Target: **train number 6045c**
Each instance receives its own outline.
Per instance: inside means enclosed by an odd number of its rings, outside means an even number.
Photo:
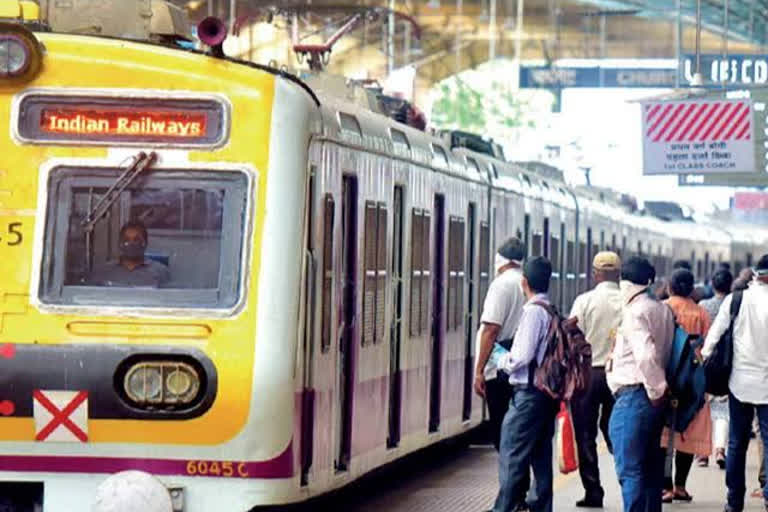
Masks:
[[[219,461],[189,460],[186,465],[186,472],[188,476],[207,476],[245,478],[249,477],[249,475],[246,464],[241,462],[240,463],[229,461]]]

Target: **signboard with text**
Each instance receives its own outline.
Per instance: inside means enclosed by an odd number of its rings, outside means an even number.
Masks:
[[[520,88],[555,88],[578,87],[619,87],[642,88],[668,88],[675,87],[676,75],[676,70],[672,69],[648,68],[618,68],[596,67],[559,67],[537,66],[523,66],[520,71]]]
[[[744,173],[755,172],[755,159],[752,104],[750,100],[707,99],[703,100],[653,102],[643,103],[643,158],[645,175],[671,174]]]
[[[702,54],[700,58],[700,67],[704,85],[710,87],[724,85],[730,88],[743,85],[747,86],[764,84],[768,83],[768,55],[752,54],[740,54],[724,56],[720,54]],[[682,59],[680,69],[680,79],[682,84],[687,85],[692,80],[695,69],[695,55],[687,54]]]
[[[35,92],[25,95],[18,104],[15,135],[24,142],[41,143],[132,145],[217,146],[224,141],[228,133],[228,112],[224,104],[217,99],[197,98],[126,97],[89,95],[65,95]]]

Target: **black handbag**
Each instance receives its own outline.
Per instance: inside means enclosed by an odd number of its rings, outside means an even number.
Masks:
[[[709,358],[705,361],[704,366],[706,378],[706,392],[715,396],[724,396],[729,394],[729,380],[732,368],[733,358],[733,335],[735,320],[739,313],[743,297],[743,291],[738,291],[733,293],[730,309],[730,323],[728,328],[718,342]]]

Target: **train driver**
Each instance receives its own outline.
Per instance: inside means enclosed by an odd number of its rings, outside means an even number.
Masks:
[[[145,253],[148,243],[148,232],[143,223],[136,221],[129,221],[120,228],[119,243],[119,259],[115,261],[108,261],[95,266],[86,280],[88,285],[97,286],[120,287],[143,287],[158,288],[169,281],[170,275],[168,268],[161,263],[145,258]]]

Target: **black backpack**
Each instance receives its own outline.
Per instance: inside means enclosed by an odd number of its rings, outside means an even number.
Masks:
[[[739,313],[743,297],[743,291],[737,291],[733,293],[730,309],[730,323],[728,328],[718,342],[709,358],[705,361],[704,366],[706,378],[706,392],[715,396],[723,396],[728,395],[729,391],[728,385],[733,363],[733,335],[735,320]]]

